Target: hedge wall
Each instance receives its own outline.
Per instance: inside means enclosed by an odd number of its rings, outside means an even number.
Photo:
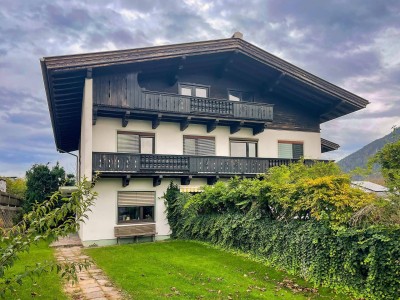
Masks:
[[[230,210],[210,212],[194,212],[186,208],[191,196],[187,194],[181,194],[171,185],[165,196],[167,207],[167,214],[174,238],[202,240],[230,249],[238,249],[266,259],[269,264],[284,269],[289,273],[303,277],[316,285],[321,285],[352,293],[356,297],[372,299],[399,299],[400,293],[400,229],[396,227],[370,226],[362,229],[332,227],[328,224],[314,219],[282,221],[271,219],[254,209],[244,213],[239,210]]]

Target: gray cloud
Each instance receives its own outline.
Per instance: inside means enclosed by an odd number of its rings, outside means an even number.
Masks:
[[[397,0],[377,1],[372,0],[340,1],[309,1],[219,0],[211,2],[202,0],[112,1],[43,0],[33,1],[3,0],[0,10],[0,129],[0,174],[13,172],[20,176],[30,164],[61,159],[74,168],[74,161],[56,153],[45,98],[39,63],[39,58],[45,56],[149,46],[157,44],[184,42],[228,37],[235,31],[242,31],[246,40],[304,69],[370,100],[371,104],[367,109],[322,125],[322,136],[343,145],[341,150],[327,154],[331,158],[339,158],[388,133],[392,125],[400,123],[400,5]]]

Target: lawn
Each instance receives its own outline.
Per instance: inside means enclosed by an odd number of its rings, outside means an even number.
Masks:
[[[168,241],[164,242],[135,244],[89,249],[85,250],[115,283],[135,299],[163,299],[167,297],[174,297],[184,299],[350,299],[345,296],[336,294],[331,290],[320,288],[316,290],[302,280],[293,277],[245,257],[214,248],[198,242],[188,241]]]
[[[32,280],[28,278],[24,280],[23,284],[17,288],[16,294],[7,293],[6,299],[56,299],[58,300],[67,299],[62,290],[62,281],[55,271],[49,273],[45,273],[41,276]],[[7,274],[7,278],[13,275],[24,271],[26,266],[30,266],[40,262],[54,260],[54,250],[48,246],[48,243],[43,242],[35,246],[32,247],[29,253],[23,253],[20,258]]]

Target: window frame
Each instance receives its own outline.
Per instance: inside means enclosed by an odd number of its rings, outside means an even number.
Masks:
[[[185,139],[192,139],[197,140],[202,139],[213,140],[214,142],[214,154],[209,156],[216,156],[216,143],[215,136],[207,136],[189,135],[183,135],[183,147],[182,151],[183,155],[188,155],[190,154],[185,154],[184,151]],[[195,154],[195,156],[200,156],[199,154]],[[198,152],[197,149],[196,147],[196,152]]]
[[[255,102],[255,93],[252,91],[240,90],[232,88],[228,88],[227,91],[227,98],[229,101],[240,102]],[[239,101],[233,100],[229,100],[230,92],[235,92],[240,93],[240,99]],[[251,101],[247,101],[243,100],[243,94],[246,93],[251,94],[252,98],[251,96],[252,100]]]
[[[235,138],[230,138],[229,141],[229,145],[230,157],[234,157],[232,155],[232,145],[231,147],[232,142],[235,143],[246,143],[246,156],[242,156],[241,158],[258,158],[258,144],[259,140],[257,139],[236,138]],[[255,144],[255,156],[249,156],[249,144]]]
[[[136,154],[149,154],[147,153],[142,153],[142,143],[141,138],[143,137],[148,138],[152,138],[153,140],[152,149],[152,153],[150,154],[155,154],[155,143],[156,145],[155,133],[143,132],[126,131],[122,130],[117,130],[117,153],[132,153],[134,152],[119,152],[118,145],[118,136],[119,134],[134,135],[138,135],[139,137],[139,153],[134,153]]]
[[[139,224],[155,224],[156,222],[156,199],[157,199],[156,195],[156,191],[146,191],[142,190],[138,191],[128,191],[121,190],[117,191],[116,211],[116,224],[117,226],[122,225],[127,225],[132,224],[130,225]],[[118,204],[118,193],[121,192],[149,192],[154,193],[154,198],[153,205],[151,206],[138,206],[140,205],[132,206],[128,206],[131,207],[139,207],[143,215],[143,208],[146,207],[153,207],[153,220],[151,221],[138,220],[132,219],[128,221],[123,222],[119,222],[119,210],[120,206]]]
[[[302,145],[303,155],[301,156],[304,157],[304,141],[300,141],[286,140],[278,140],[277,146],[278,148],[278,158],[285,159],[299,159],[302,157],[297,158],[294,158],[292,154],[292,158],[283,158],[279,157],[279,144],[289,144],[293,146],[294,145]]]
[[[210,92],[211,86],[209,85],[198,84],[185,82],[179,82],[178,85],[178,94],[183,96],[201,98],[210,98]],[[195,95],[196,89],[197,88],[207,89],[207,96],[205,97],[200,97]],[[190,96],[186,95],[182,95],[181,92],[182,87],[186,88],[190,88],[192,91],[192,95]]]

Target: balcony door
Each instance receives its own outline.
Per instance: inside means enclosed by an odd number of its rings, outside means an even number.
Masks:
[[[257,141],[249,140],[237,140],[231,139],[230,142],[230,153],[232,157],[257,157]]]

